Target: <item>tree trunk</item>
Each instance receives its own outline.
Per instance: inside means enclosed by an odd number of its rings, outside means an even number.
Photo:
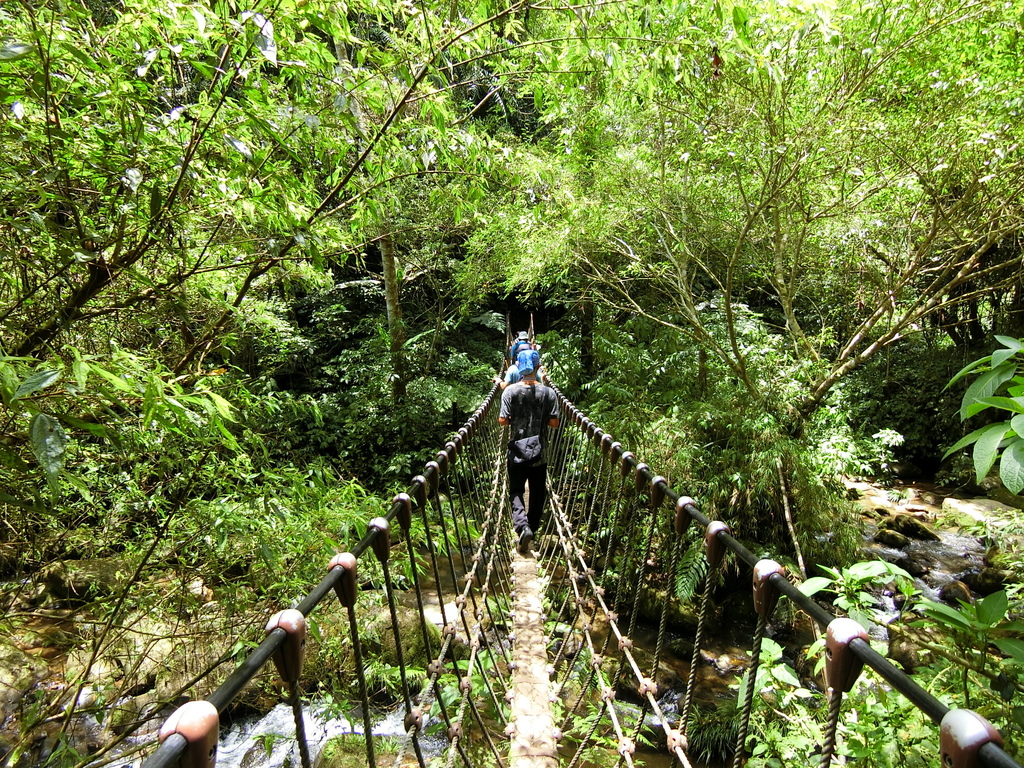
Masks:
[[[402,401],[406,393],[406,376],[404,354],[405,332],[400,303],[400,295],[393,241],[389,233],[379,239],[383,268],[388,328],[390,340],[390,352],[392,367],[392,374],[393,395],[396,402]]]

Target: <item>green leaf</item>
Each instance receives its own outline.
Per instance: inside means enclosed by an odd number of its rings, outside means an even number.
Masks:
[[[749,46],[749,34],[748,30],[749,14],[746,9],[740,6],[734,6],[732,17],[733,27],[742,43]]]
[[[1016,436],[1004,450],[1000,462],[999,474],[1004,485],[1011,493],[1018,494],[1024,487],[1024,440]]]
[[[968,389],[963,396],[960,415],[962,420],[968,418],[967,410],[970,405],[984,398],[991,396],[1006,382],[1013,378],[1016,371],[1016,366],[1005,362],[1003,365],[996,367],[980,376]]]
[[[18,387],[14,396],[15,400],[42,389],[48,387],[58,380],[60,376],[60,371],[52,369],[38,371],[27,377]]]
[[[977,403],[989,407],[995,407],[1017,414],[1024,414],[1024,398],[1016,397],[1008,397],[994,396],[979,399]]]
[[[778,665],[771,669],[772,676],[777,680],[792,686],[796,688],[800,687],[800,681],[791,668],[784,665]]]
[[[968,630],[972,629],[972,624],[961,612],[949,606],[943,604],[925,600],[921,605],[921,611],[928,617],[942,625],[956,629],[963,630]]]
[[[1008,607],[1008,600],[1006,592],[1003,589],[989,595],[976,603],[976,608],[978,619],[981,623],[989,626],[993,626],[1002,620],[1006,614]]]
[[[14,42],[0,46],[0,61],[13,61],[29,55],[34,50],[34,46],[26,43]]]
[[[233,412],[233,407],[231,403],[220,395],[212,392],[206,392],[206,394],[215,405],[218,413],[225,419],[230,421],[234,421]]]
[[[1004,654],[1011,657],[1019,663],[1024,664],[1024,641],[1010,638],[997,638],[992,641]]]
[[[951,378],[944,388],[944,390],[947,389],[960,379],[980,366],[987,364],[991,361],[991,356],[986,356],[974,361],[963,368]]]
[[[959,450],[975,442],[991,425],[976,429],[962,438],[944,453],[943,458],[944,459]]]
[[[1010,337],[996,335],[996,340],[1003,344],[1005,348],[995,351],[991,356],[993,367],[997,366],[1002,364],[1021,351],[1024,347],[1024,343],[1020,340]]]
[[[58,421],[49,415],[42,413],[37,413],[33,418],[30,425],[30,443],[32,451],[47,476],[48,480],[55,479],[63,467],[63,456],[67,443],[67,435]]]
[[[833,580],[823,577],[812,577],[800,584],[798,588],[804,595],[811,596],[831,586]]]
[[[989,425],[979,437],[974,446],[973,453],[974,466],[977,481],[980,482],[988,473],[995,461],[999,447],[1009,428],[1009,424],[1005,422]]]

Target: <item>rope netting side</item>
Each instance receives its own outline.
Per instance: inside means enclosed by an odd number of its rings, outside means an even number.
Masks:
[[[965,709],[950,710],[872,648],[864,631],[850,619],[838,618],[800,591],[777,562],[757,558],[732,536],[726,524],[705,517],[692,498],[682,496],[601,430],[556,388],[565,425],[557,439],[559,468],[553,490],[548,532],[557,537],[560,564],[548,547],[549,568],[562,576],[551,585],[562,598],[557,618],[567,620],[582,635],[584,650],[572,664],[562,645],[557,655],[563,697],[574,671],[584,687],[567,712],[563,733],[579,742],[572,768],[580,761],[590,741],[603,731],[592,717],[580,733],[572,733],[572,722],[587,698],[587,688],[597,686],[590,702],[607,720],[602,728],[616,739],[621,762],[631,766],[635,740],[649,711],[665,736],[665,748],[684,766],[689,766],[687,730],[711,611],[716,574],[726,557],[751,569],[755,627],[751,637],[751,660],[740,688],[738,727],[731,768],[745,765],[762,641],[778,600],[784,596],[826,632],[826,678],[830,703],[818,768],[827,768],[834,760],[842,700],[865,665],[939,726],[940,757],[944,765],[1021,768],[1002,748],[1001,735],[979,715]],[[703,552],[706,568],[688,677],[674,728],[658,700],[657,673],[665,639],[669,598],[674,594],[674,578],[689,542],[688,531],[694,522],[703,532]],[[661,600],[656,648],[649,672],[641,668],[633,651],[631,637],[637,625],[645,590],[658,583],[667,585]],[[640,695],[641,709],[630,738],[615,705],[615,685],[627,686]],[[618,671],[609,675],[606,649],[618,645]],[[603,641],[595,629],[599,619],[608,626]],[[672,506],[674,516],[660,514],[666,499]],[[616,474],[622,479],[615,491],[608,480]],[[601,516],[611,522],[602,537]],[[621,617],[628,617],[628,631],[620,629]]]
[[[506,678],[494,672],[509,657],[503,630],[508,610],[509,548],[494,544],[503,530],[505,491],[494,406],[499,392],[495,386],[477,410],[404,492],[395,496],[387,515],[370,520],[365,535],[349,552],[337,554],[329,561],[327,574],[294,608],[276,613],[267,626],[267,637],[206,700],[187,702],[168,718],[160,732],[160,745],[143,764],[145,768],[214,765],[220,716],[249,682],[273,659],[287,686],[288,699],[295,713],[299,758],[305,768],[313,763],[304,728],[300,682],[306,639],[306,618],[333,591],[347,614],[348,641],[353,649],[367,765],[377,765],[371,718],[371,701],[365,677],[360,627],[378,617],[386,604],[386,621],[395,642],[406,731],[395,756],[395,767],[404,764],[404,756],[412,753],[421,768],[427,765],[420,739],[433,719],[447,729],[448,743],[444,761],[451,768],[457,758],[467,768],[473,765],[464,745],[469,714],[494,765],[505,765],[491,735],[491,726],[480,706],[486,703],[498,723],[505,722]],[[395,592],[396,581],[411,577],[418,615],[417,631],[429,660],[425,680],[417,687],[408,667]],[[369,570],[380,572],[384,598],[372,606],[367,600],[375,591],[363,588],[358,577],[358,559],[370,548],[377,557]],[[396,567],[390,525],[398,520],[406,550]],[[440,618],[440,643],[434,640],[437,630],[429,625],[430,601],[436,599]],[[424,580],[423,563],[427,560],[430,578]],[[414,516],[422,520],[422,533],[414,526]]]

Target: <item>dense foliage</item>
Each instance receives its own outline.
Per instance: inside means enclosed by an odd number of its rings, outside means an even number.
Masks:
[[[0,318],[0,573],[21,578],[60,560],[124,556],[137,578],[168,565],[192,571],[228,599],[241,587],[269,600],[287,597],[311,575],[297,565],[278,581],[274,567],[344,539],[378,505],[368,493],[399,486],[482,395],[504,341],[507,311],[522,328],[533,310],[550,373],[607,429],[744,537],[783,552],[804,570],[848,556],[857,535],[837,477],[889,471],[898,458],[932,470],[957,438],[959,391],[941,392],[958,368],[993,350],[993,336],[1024,336],[1021,268],[1024,186],[1021,0],[892,4],[879,0],[556,4],[459,0],[411,2],[81,0],[19,1],[0,7]],[[29,614],[35,605],[19,586],[6,602]],[[141,586],[122,605],[147,605]]]

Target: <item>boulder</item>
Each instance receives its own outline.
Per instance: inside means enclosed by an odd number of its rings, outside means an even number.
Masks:
[[[971,571],[962,575],[961,580],[975,592],[981,595],[988,595],[998,591],[1017,580],[1011,571],[989,567],[985,567],[977,571]]]
[[[876,532],[873,540],[884,546],[900,549],[904,549],[909,545],[910,541],[909,537],[895,530],[881,529]]]
[[[116,593],[128,585],[133,572],[132,567],[121,558],[96,558],[81,560],[67,560],[54,563],[44,569],[40,575],[48,592],[60,600],[69,600],[82,601]]]
[[[35,656],[26,653],[5,640],[0,639],[0,722],[3,722],[16,706],[18,701],[41,680],[49,674],[49,668],[45,661]]]
[[[959,580],[952,580],[943,585],[939,591],[939,596],[942,601],[954,607],[959,607],[960,603],[972,603],[974,600],[973,594],[967,584]]]
[[[886,518],[879,523],[879,529],[895,531],[913,539],[924,540],[938,540],[938,535],[929,527],[911,515],[903,514],[894,514]]]
[[[993,500],[1019,510],[1024,510],[1024,496],[1014,494],[1001,485],[990,489],[987,493],[988,500]]]
[[[947,496],[942,505],[942,511],[954,519],[961,525],[968,525],[978,522],[987,523],[996,526],[1005,525],[1012,517],[1017,515],[1017,510],[1011,506],[988,498],[959,499]]]
[[[911,552],[896,560],[895,564],[904,570],[912,577],[921,577],[927,574],[932,570],[933,564],[931,560],[924,553],[918,552]]]

